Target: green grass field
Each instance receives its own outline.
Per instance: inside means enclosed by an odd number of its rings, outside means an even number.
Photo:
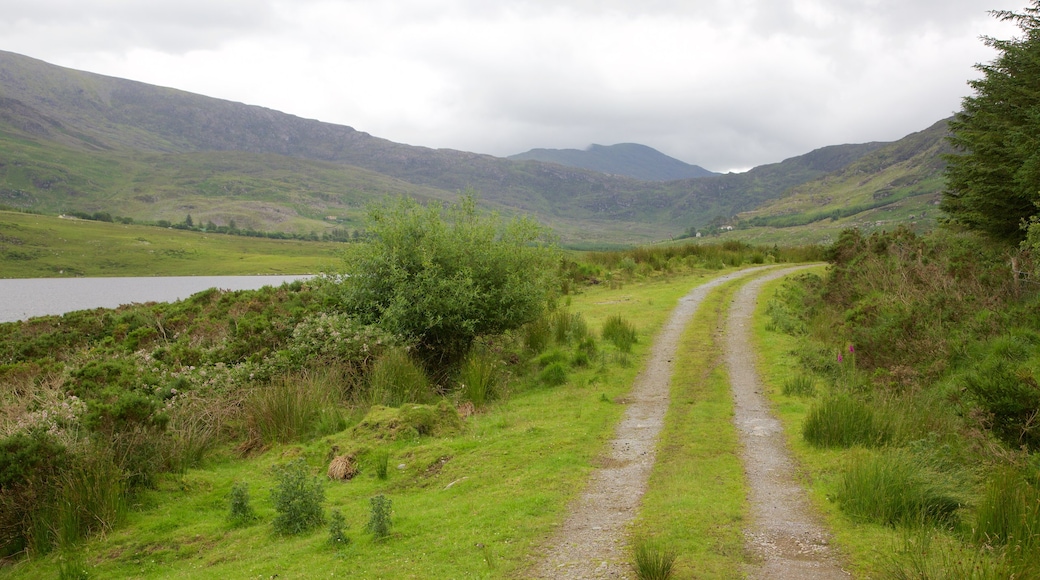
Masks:
[[[260,455],[242,459],[231,446],[214,455],[202,468],[161,477],[156,487],[141,493],[125,522],[73,552],[56,553],[0,569],[0,577],[23,578],[54,577],[65,559],[81,561],[92,578],[227,578],[348,576],[370,578],[506,578],[520,575],[565,515],[567,505],[581,490],[625,408],[617,402],[629,391],[654,335],[680,297],[718,271],[611,287],[602,284],[570,298],[569,311],[582,314],[596,335],[607,317],[618,313],[636,325],[640,340],[626,356],[603,340],[594,364],[568,367],[566,384],[558,387],[512,382],[507,395],[468,418],[462,434],[443,437],[424,436],[393,441],[353,436],[351,429],[301,443],[271,446]],[[275,484],[274,466],[302,457],[312,473],[323,479],[328,509],[340,509],[346,518],[349,546],[329,547],[324,528],[292,538],[274,534],[271,523],[274,513],[268,492]],[[722,456],[722,472],[729,482],[722,492],[729,526],[720,534],[710,534],[708,551],[721,552],[723,557],[703,569],[720,570],[740,554],[737,517],[743,493],[725,456],[730,444],[723,440],[713,444],[712,456]],[[394,501],[391,537],[377,542],[365,530],[371,497],[381,493]],[[228,523],[229,492],[234,482],[247,482],[259,521],[238,528]],[[325,481],[324,473],[334,449],[362,449],[360,474],[349,482]],[[710,329],[721,297],[716,297],[686,341],[693,345]],[[729,420],[722,407],[713,402],[695,412],[712,416],[708,431]],[[378,451],[389,453],[387,480],[378,479],[373,463]],[[699,378],[702,355],[694,355],[683,368]],[[722,396],[722,382],[711,382],[711,400]],[[696,455],[675,456],[678,462],[701,461]],[[675,389],[695,388],[679,381]]]
[[[128,225],[0,211],[0,277],[13,278],[91,276],[149,276],[299,274],[317,273],[336,266],[343,243],[278,240],[203,233],[136,225]]]

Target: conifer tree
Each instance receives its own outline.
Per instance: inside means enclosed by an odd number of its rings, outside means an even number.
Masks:
[[[1040,0],[1033,0],[1032,5],[1021,12],[995,11],[991,13],[998,19],[1015,23],[1024,34],[1007,40],[984,37],[984,42],[998,51],[997,59],[975,67],[983,73],[982,78],[968,82],[976,94],[963,99],[963,108],[950,123],[950,142],[958,152],[947,156],[947,186],[941,206],[954,221],[1010,242],[1019,242],[1027,235],[1024,226],[1039,211],[1036,204],[1040,201]]]

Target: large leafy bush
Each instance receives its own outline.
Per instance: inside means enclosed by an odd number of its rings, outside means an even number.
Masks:
[[[471,195],[448,207],[434,203],[424,206],[407,197],[374,209],[370,217],[371,243],[356,245],[346,258],[340,298],[345,310],[364,324],[376,324],[389,332],[415,341],[419,354],[430,367],[453,366],[464,357],[476,336],[511,330],[537,318],[544,311],[556,283],[558,255],[545,241],[544,231],[528,219],[517,219],[504,223],[497,215],[480,213]]]

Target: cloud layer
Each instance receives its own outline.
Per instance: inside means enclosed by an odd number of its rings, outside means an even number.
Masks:
[[[537,147],[582,148],[592,143],[639,142],[712,170],[723,171],[774,162],[829,144],[899,139],[953,113],[969,90],[966,81],[979,75],[972,67],[995,56],[979,39],[982,34],[1005,38],[1018,31],[986,14],[989,9],[1020,9],[1025,3],[1005,0],[698,0],[525,0],[396,0],[390,3],[355,0],[8,0],[0,16],[0,48],[53,63],[267,107],[302,116],[343,124],[402,143],[506,155]]]

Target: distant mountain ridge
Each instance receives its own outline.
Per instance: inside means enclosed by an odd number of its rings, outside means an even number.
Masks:
[[[646,181],[668,181],[709,176],[718,174],[696,165],[692,165],[664,154],[648,146],[634,143],[622,143],[608,146],[593,144],[584,150],[572,149],[554,149],[536,148],[523,153],[512,155],[506,158],[517,161],[532,160],[591,170],[611,175],[620,175]]]
[[[518,161],[469,152],[402,145],[344,126],[307,119],[263,108],[61,67],[0,50],[0,205],[44,211],[109,212],[139,219],[178,222],[190,214],[196,223],[226,224],[233,219],[240,227],[306,233],[344,225],[361,226],[365,206],[390,194],[450,201],[466,188],[474,188],[485,205],[507,214],[526,213],[555,229],[566,244],[639,243],[669,238],[752,209],[783,195],[785,191],[841,169],[887,144],[877,143],[831,146],[742,173],[663,181],[650,181],[538,161]]]

